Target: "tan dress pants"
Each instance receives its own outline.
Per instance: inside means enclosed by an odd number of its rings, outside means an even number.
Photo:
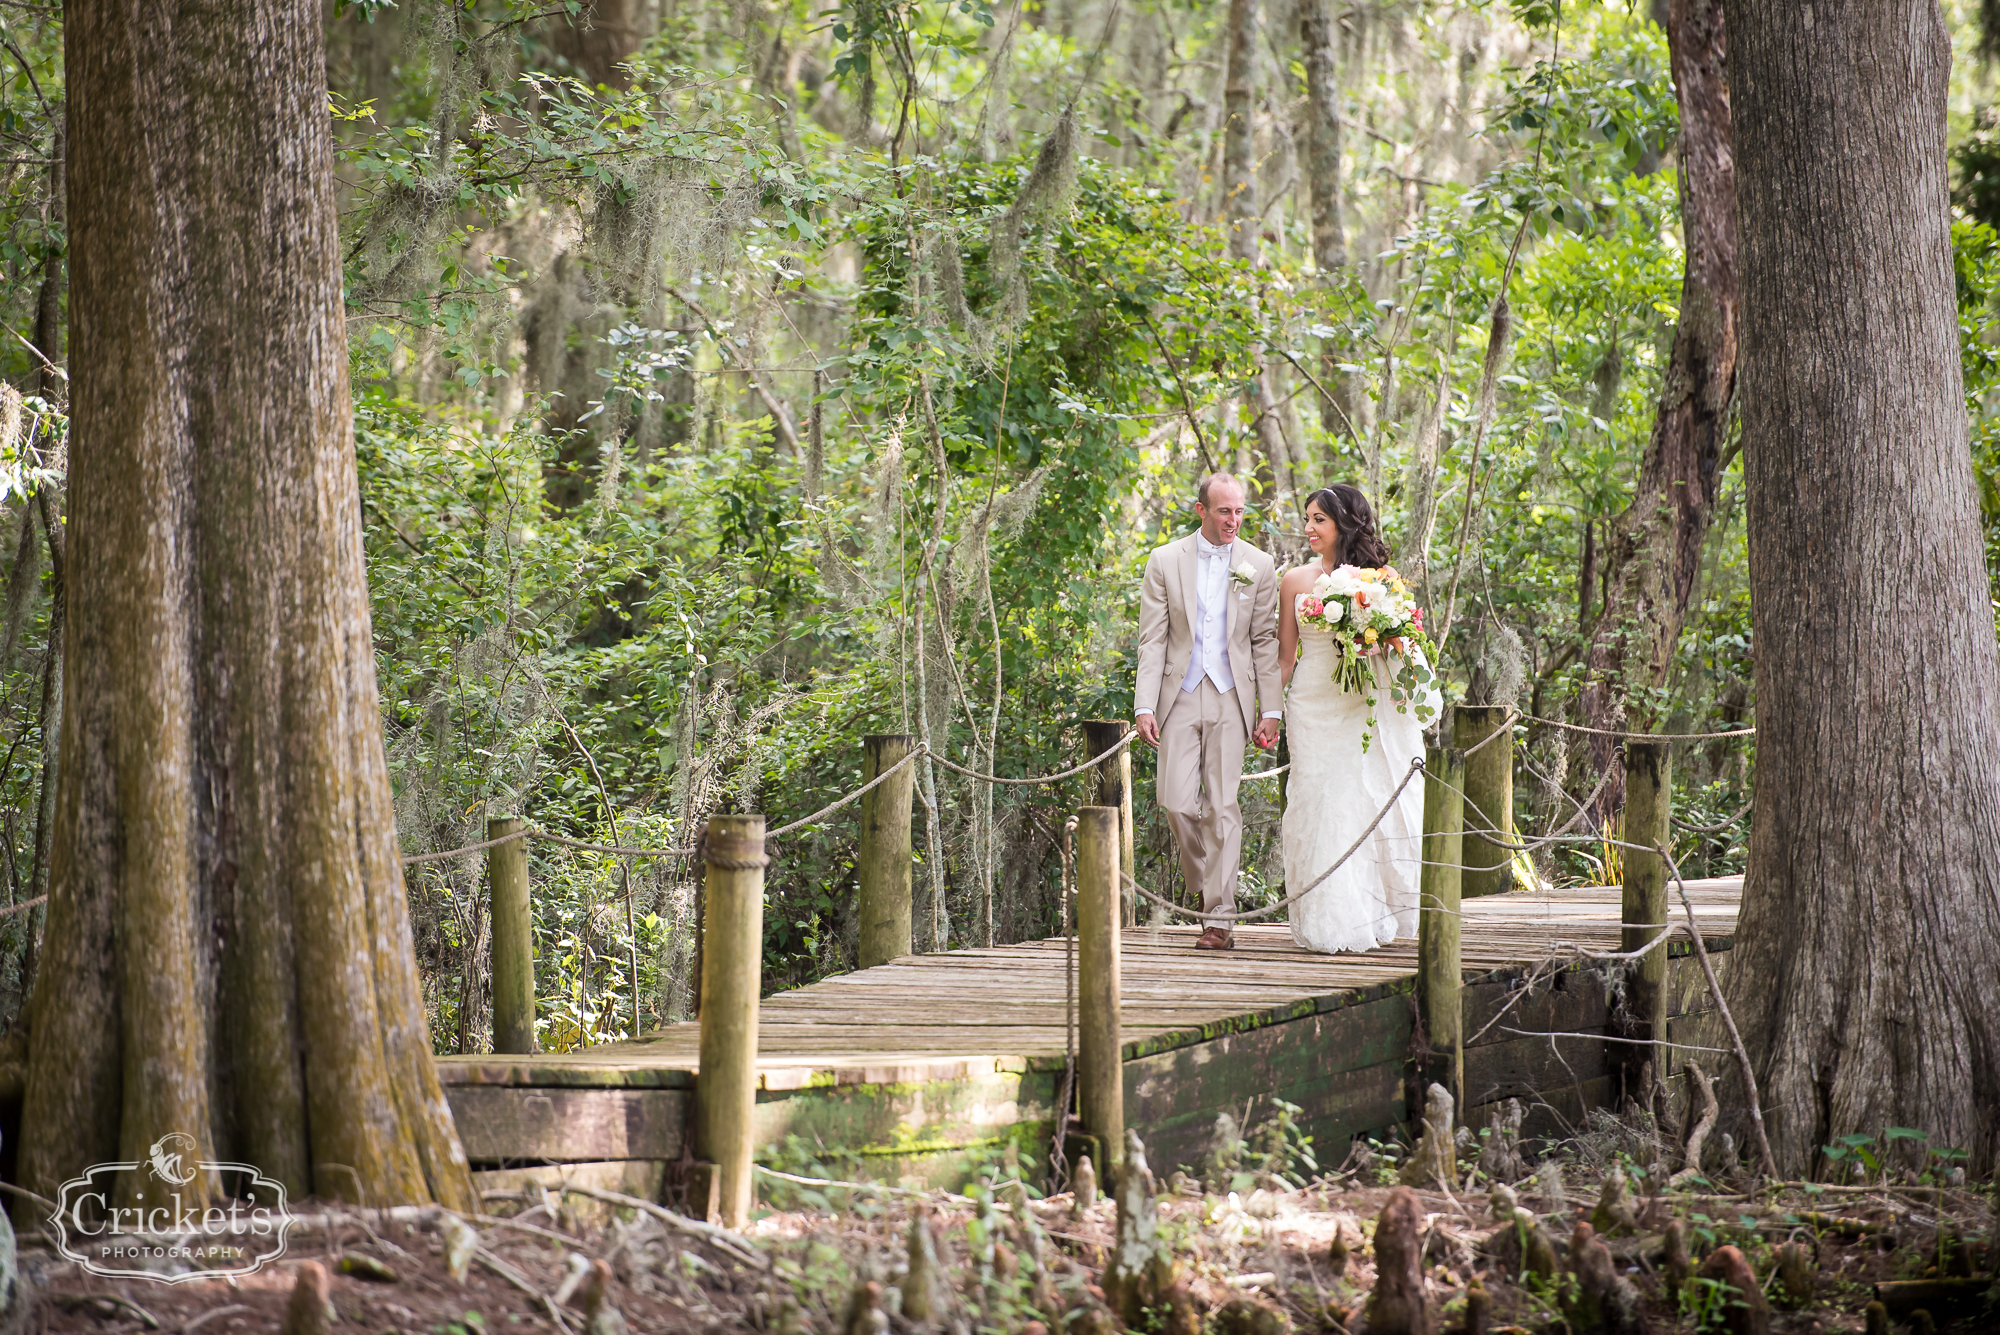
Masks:
[[[1219,692],[1211,680],[1203,678],[1195,692],[1182,691],[1161,729],[1156,782],[1156,800],[1164,810],[1179,846],[1182,869],[1189,889],[1199,895],[1205,911],[1234,909],[1243,822],[1238,797],[1246,735],[1236,694]],[[1213,925],[1234,926],[1226,920]]]

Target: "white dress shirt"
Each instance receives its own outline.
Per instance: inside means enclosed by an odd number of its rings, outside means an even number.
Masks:
[[[1194,643],[1188,669],[1181,684],[1182,691],[1195,691],[1206,676],[1220,693],[1233,692],[1236,683],[1229,663],[1227,602],[1230,590],[1230,573],[1233,544],[1216,546],[1197,533],[1195,538],[1197,561],[1196,595],[1192,627]]]
[[[1194,691],[1205,676],[1215,682],[1219,693],[1234,691],[1235,683],[1228,652],[1227,600],[1230,596],[1233,545],[1215,546],[1197,531],[1195,535],[1197,561],[1196,604],[1193,613],[1194,644],[1188,669],[1181,684],[1182,691]],[[1282,709],[1266,709],[1260,716],[1265,719],[1283,719]],[[1135,708],[1135,716],[1155,713],[1151,708]]]

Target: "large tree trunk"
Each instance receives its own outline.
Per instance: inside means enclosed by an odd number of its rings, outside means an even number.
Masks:
[[[1253,111],[1255,84],[1254,69],[1258,0],[1231,0],[1229,7],[1222,139],[1224,215],[1229,232],[1229,253],[1234,257],[1256,260],[1260,254]]]
[[[1833,1136],[1904,1126],[1928,1131],[1933,1146],[1971,1150],[1976,1176],[1993,1165],[2000,1122],[2000,750],[2000,671],[1964,409],[1946,173],[1945,116],[1951,45],[1935,0],[1873,0],[1802,8],[1732,0],[1728,12],[1743,265],[1742,394],[1758,723],[1756,798],[1744,906],[1730,965],[1728,998],[1755,1062],[1779,1171],[1797,1175]]]
[[[380,1204],[431,1199],[470,1207],[470,1177],[433,1065],[416,970],[380,729],[351,421],[320,11],[316,0],[266,0],[219,5],[81,0],[66,9],[73,382],[65,705],[49,920],[39,981],[30,1005],[29,1068],[22,1127],[22,1183],[45,1194],[90,1163],[136,1159],[169,1131],[193,1134],[203,1157],[249,1161],[294,1189]]]
[[[641,0],[593,0],[580,13],[551,21],[550,40],[553,49],[568,60],[587,83],[619,89],[630,88],[630,71],[624,67],[642,46],[650,16]]]
[[[1603,553],[1607,599],[1585,656],[1588,674],[1580,705],[1586,722],[1601,729],[1622,726],[1630,692],[1664,684],[1692,599],[1717,496],[1737,372],[1739,283],[1726,38],[1722,0],[1672,0],[1668,36],[1682,127],[1678,149],[1685,264],[1679,317],[1656,417],[1631,504],[1612,526]],[[1606,819],[1623,806],[1623,772],[1615,763],[1613,738],[1590,738],[1591,784],[1609,766],[1614,772],[1600,793],[1598,815]]]
[[[1307,150],[1305,157],[1311,211],[1312,250],[1315,269],[1338,280],[1348,264],[1342,204],[1343,131],[1338,80],[1338,30],[1331,16],[1329,0],[1299,0],[1301,48],[1307,86],[1305,114]],[[1328,440],[1357,435],[1353,419],[1358,401],[1354,388],[1355,376],[1339,369],[1347,354],[1331,336],[1321,342],[1317,395],[1321,425]]]
[[[1329,0],[1300,0],[1301,45],[1307,85],[1306,114],[1308,129],[1307,174],[1311,204],[1312,245],[1315,267],[1323,273],[1334,273],[1346,267],[1346,256],[1341,194],[1343,135],[1337,74],[1337,32],[1329,11]]]
[[[44,490],[37,498],[50,555],[50,606],[39,714],[40,775],[37,787],[32,867],[27,899],[39,899],[44,894],[51,862],[55,787],[59,771],[65,602],[61,497]],[[36,373],[36,393],[51,405],[62,401],[66,385],[61,370],[64,362],[62,305],[66,277],[65,248],[51,244],[45,257],[42,281],[38,290],[35,346],[39,363]],[[59,122],[52,135],[47,228],[52,233],[66,230],[66,136]],[[30,909],[23,924],[24,943],[20,979],[23,995],[30,993],[37,973],[46,909]]]

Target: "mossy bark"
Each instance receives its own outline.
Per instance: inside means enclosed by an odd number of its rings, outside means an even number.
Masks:
[[[22,1182],[45,1194],[89,1163],[136,1158],[169,1131],[193,1134],[203,1157],[248,1160],[291,1188],[378,1205],[411,1200],[471,1205],[469,1172],[436,1078],[418,983],[379,719],[353,444],[320,9],[304,0],[144,6],[87,0],[66,11],[74,387],[65,701],[47,939],[30,1015],[29,1069],[22,1124]]]
[[[1731,1],[1728,14],[1743,280],[1743,427],[1757,706],[1756,799],[1741,915],[1726,996],[1751,1055],[1779,1172],[1800,1175],[1837,1136],[1899,1126],[1928,1131],[1931,1145],[1970,1150],[1972,1176],[1990,1171],[2000,1146],[2000,892],[2000,666],[1963,391],[1946,143],[1951,38],[1935,0],[1864,0],[1856,5],[1775,8]],[[1745,1106],[1741,1088],[1722,1092],[1725,1116]]]

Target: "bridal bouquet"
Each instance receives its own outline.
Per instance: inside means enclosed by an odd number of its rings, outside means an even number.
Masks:
[[[1344,565],[1320,575],[1310,592],[1299,603],[1298,618],[1302,628],[1332,635],[1338,654],[1332,680],[1347,690],[1366,696],[1370,707],[1369,725],[1372,730],[1376,679],[1371,659],[1395,657],[1388,691],[1399,712],[1408,713],[1414,704],[1419,720],[1427,723],[1436,711],[1430,700],[1436,674],[1430,662],[1435,651],[1424,630],[1424,610],[1416,603],[1406,582],[1390,570]]]

